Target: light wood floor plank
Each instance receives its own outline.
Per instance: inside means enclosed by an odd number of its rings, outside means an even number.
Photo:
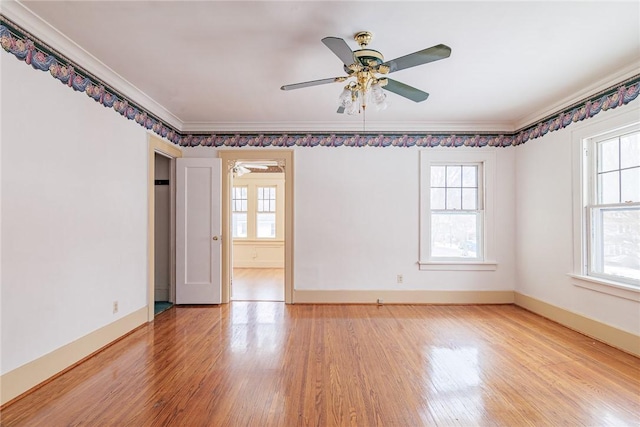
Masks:
[[[450,306],[286,305],[276,302],[236,302],[220,306],[184,306],[171,308],[143,327],[83,363],[2,410],[1,426],[371,426],[375,425],[398,426],[614,426],[637,425],[640,419],[640,360],[515,306]]]

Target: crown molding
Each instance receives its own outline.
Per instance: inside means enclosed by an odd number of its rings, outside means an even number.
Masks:
[[[622,68],[618,72],[609,75],[583,88],[578,92],[555,103],[547,106],[545,108],[525,116],[512,123],[513,130],[523,129],[547,118],[571,107],[599,93],[619,84],[640,74],[640,67],[637,63],[634,63]]]
[[[12,0],[0,0],[0,13],[30,34],[75,63],[79,64],[97,78],[150,113],[154,115],[169,125],[180,131],[183,126],[182,121],[176,116],[137,87],[125,79],[98,59],[55,28],[27,7],[18,1]]]
[[[256,132],[260,133],[285,132],[291,133],[296,132],[317,132],[326,133],[328,128],[333,132],[363,132],[363,121],[354,121],[349,123],[341,122],[251,122],[247,123],[233,122],[184,122],[182,131],[186,133],[219,133]],[[422,122],[401,121],[385,122],[366,123],[366,133],[376,133],[385,132],[398,133],[398,129],[402,129],[402,132],[424,132],[431,133],[454,132],[475,133],[484,132],[512,133],[515,129],[511,123],[505,122]]]

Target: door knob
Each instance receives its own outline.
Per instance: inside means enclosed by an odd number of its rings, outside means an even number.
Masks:
[[[220,238],[217,236],[213,236],[212,240],[213,239],[215,241],[216,241]]]

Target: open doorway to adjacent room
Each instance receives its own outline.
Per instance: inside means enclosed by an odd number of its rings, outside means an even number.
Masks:
[[[232,274],[230,299],[234,301],[285,301],[284,274],[284,249],[285,245],[284,232],[285,183],[283,166],[274,160],[246,160],[238,159],[231,169],[231,183],[230,218],[232,241]]]
[[[237,301],[282,301],[293,304],[293,150],[267,150],[224,150],[218,152],[224,166],[222,189],[223,217],[222,302]]]

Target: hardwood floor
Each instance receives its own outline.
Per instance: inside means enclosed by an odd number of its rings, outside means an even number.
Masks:
[[[284,285],[284,268],[233,268],[232,300],[237,301],[284,301],[285,296]]]
[[[637,425],[640,418],[640,360],[514,306],[441,306],[287,305],[271,302],[236,302],[220,306],[176,306],[92,358],[4,409],[1,414],[2,426],[340,426],[452,426],[607,426]]]

